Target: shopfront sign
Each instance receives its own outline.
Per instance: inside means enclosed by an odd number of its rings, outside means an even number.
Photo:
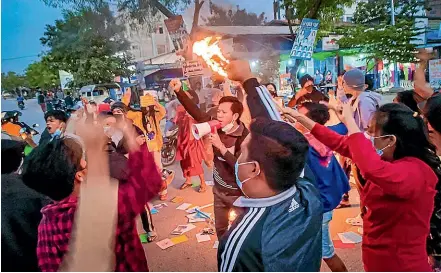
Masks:
[[[429,63],[429,78],[430,86],[435,89],[437,89],[441,88],[441,59],[436,59],[434,60],[430,60]]]
[[[323,51],[337,50],[339,49],[338,40],[344,36],[341,35],[334,35],[330,36],[322,38],[322,47]]]
[[[290,55],[293,58],[297,59],[310,60],[312,56],[314,48],[314,45],[320,23],[319,20],[304,18],[297,32],[295,41],[294,41],[292,49]]]

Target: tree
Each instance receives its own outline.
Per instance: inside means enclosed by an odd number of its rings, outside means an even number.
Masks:
[[[426,30],[414,27],[414,17],[428,6],[426,1],[412,0],[399,0],[395,1],[396,19],[396,26],[391,26],[391,5],[389,0],[379,0],[359,4],[354,15],[354,21],[356,25],[345,29],[340,29],[340,34],[343,34],[343,38],[338,41],[339,47],[352,47],[359,48],[361,52],[365,55],[367,59],[386,60],[393,62],[416,62],[415,55],[416,50],[415,43],[415,37]]]
[[[2,72],[1,75],[1,86],[3,90],[3,91],[7,91],[7,92],[12,94],[15,93],[18,88],[26,86],[26,81],[25,77],[21,75],[17,75],[16,72],[14,72],[10,71],[6,74]]]
[[[270,51],[265,51],[258,58],[259,62],[255,71],[256,73],[263,83],[271,83],[278,82],[279,80],[280,57],[280,53],[275,50]],[[267,46],[270,48],[270,45]]]
[[[125,52],[128,48],[128,44],[123,35],[124,26],[118,25],[115,18],[108,6],[103,6],[96,10],[89,8],[83,8],[77,11],[65,11],[63,15],[63,20],[57,20],[54,25],[47,25],[44,35],[41,39],[42,44],[51,48],[46,58],[52,69],[59,69],[68,71],[72,73],[74,77],[74,84],[78,86],[87,84],[113,81],[114,75],[129,76],[131,72],[127,69],[130,64],[130,56]]]
[[[253,26],[264,25],[266,21],[265,15],[263,12],[259,15],[252,13],[248,13],[245,9],[241,9],[237,8],[237,11],[233,12],[232,10],[228,10],[217,5],[211,4],[212,15],[204,20],[208,26]]]
[[[39,88],[47,89],[55,87],[60,85],[59,75],[58,74],[58,70],[54,69],[49,63],[48,59],[45,55],[40,61],[30,64],[27,68],[25,74],[26,79],[29,87],[34,88],[41,87]]]

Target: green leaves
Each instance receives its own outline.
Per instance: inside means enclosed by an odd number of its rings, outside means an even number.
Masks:
[[[239,9],[234,12],[230,10],[225,9],[220,6],[211,3],[210,7],[213,15],[205,19],[207,25],[212,26],[253,26],[264,25],[266,21],[265,20],[265,15],[266,14],[262,13],[258,15],[254,13],[249,13],[244,9]]]
[[[80,10],[72,11],[65,11],[63,15],[63,20],[59,20],[52,26],[48,25],[44,34],[45,35],[41,40],[42,44],[48,46],[50,50],[46,58],[52,69],[69,71],[74,77],[74,85],[79,87],[88,84],[109,82],[113,81],[115,76],[129,76],[131,72],[127,68],[130,64],[130,56],[125,52],[128,48],[128,43],[123,36],[124,26],[117,24],[116,19],[107,5],[103,5],[96,10],[87,7]]]
[[[27,82],[29,87],[34,88],[39,87],[45,89],[52,88],[60,85],[58,70],[51,66],[50,62],[47,57],[43,57],[41,61],[30,64],[26,70],[25,74]]]
[[[9,71],[7,74],[3,73],[1,73],[1,85],[2,91],[7,91],[12,94],[14,93],[16,88],[23,87],[27,85],[26,83],[26,79],[23,75],[18,75],[14,72]]]

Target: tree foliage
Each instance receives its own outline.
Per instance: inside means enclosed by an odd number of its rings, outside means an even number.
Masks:
[[[418,34],[425,33],[424,29],[415,28],[413,17],[426,8],[428,2],[417,0],[401,0],[395,1],[396,19],[396,26],[391,26],[391,5],[389,0],[380,0],[359,3],[356,10],[354,17],[355,26],[339,30],[344,37],[338,41],[339,47],[349,48],[354,47],[358,48],[369,58],[379,59],[397,62],[415,62],[416,42],[415,38]]]
[[[39,87],[45,89],[56,87],[60,85],[59,75],[57,70],[49,63],[48,59],[45,55],[40,61],[32,63],[28,66],[26,70],[25,75],[27,82],[28,87],[35,88]]]
[[[50,64],[52,69],[69,71],[74,77],[74,84],[79,86],[87,84],[113,81],[114,75],[128,76],[130,73],[127,68],[130,63],[130,56],[124,52],[128,49],[128,44],[123,35],[124,26],[118,25],[115,18],[110,10],[108,6],[103,6],[96,10],[89,8],[84,8],[78,11],[65,11],[62,20],[57,20],[54,25],[47,25],[44,35],[41,39],[42,44],[50,48],[50,52],[47,54],[46,59]]]
[[[264,25],[266,21],[265,15],[263,12],[258,15],[254,13],[249,13],[244,9],[239,9],[239,8],[235,11],[226,9],[220,6],[211,3],[210,7],[212,14],[211,16],[205,19],[207,25],[212,26],[253,26]]]
[[[7,91],[10,93],[14,93],[17,87],[18,88],[23,87],[27,85],[26,79],[23,75],[19,75],[14,72],[10,71],[6,73],[1,72],[1,83],[2,91]]]

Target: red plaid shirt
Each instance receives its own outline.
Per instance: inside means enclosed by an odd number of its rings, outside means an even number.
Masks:
[[[118,194],[118,216],[115,251],[116,259],[116,266],[115,271],[121,272],[125,271],[140,272],[148,271],[147,263],[144,251],[137,232],[135,218],[144,208],[145,204],[158,193],[161,185],[161,180],[152,156],[144,145],[141,150],[130,155],[128,161],[129,176],[127,183],[119,183]],[[64,255],[68,250],[69,243],[77,201],[77,197],[69,197],[59,202],[56,202],[47,206],[42,209],[43,217],[38,229],[38,235],[37,254],[39,266],[42,271],[58,271]]]

